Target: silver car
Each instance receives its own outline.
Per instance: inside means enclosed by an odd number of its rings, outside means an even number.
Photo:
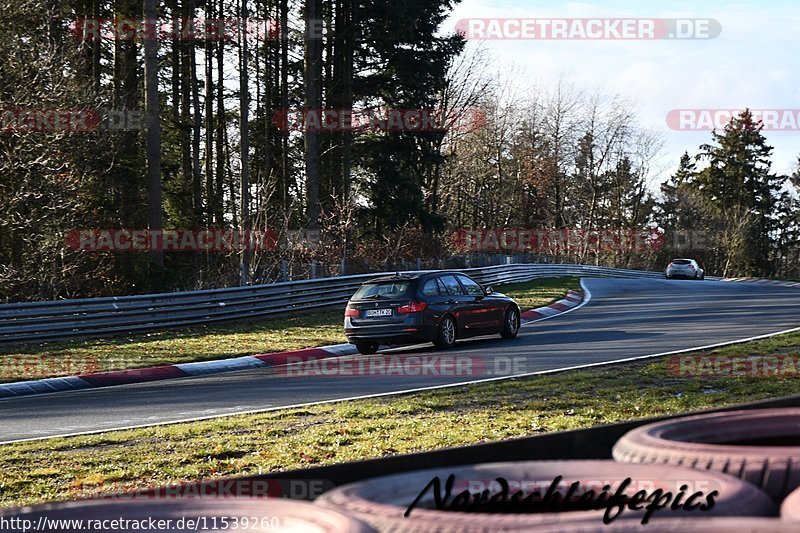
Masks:
[[[694,259],[675,259],[670,262],[665,271],[665,275],[667,279],[679,278],[704,280],[704,271]]]

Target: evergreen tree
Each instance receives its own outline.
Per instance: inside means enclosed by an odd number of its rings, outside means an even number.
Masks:
[[[701,197],[696,187],[695,181],[698,171],[694,160],[686,151],[681,157],[678,170],[661,186],[661,197],[653,213],[654,222],[664,231],[664,248],[659,261],[669,260],[669,256],[690,251],[702,257],[708,244],[709,229]]]
[[[725,275],[766,275],[771,271],[770,254],[776,223],[774,215],[778,191],[785,178],[771,173],[771,158],[773,148],[767,145],[761,131],[764,125],[759,121],[755,121],[750,110],[745,110],[726,125],[723,133],[712,132],[713,144],[703,144],[698,159],[707,161],[708,166],[698,173],[695,184],[709,210],[709,215],[721,231],[722,247],[724,251],[724,262],[720,265]]]
[[[354,12],[354,22],[358,27],[361,38],[355,59],[355,71],[365,73],[354,78],[354,100],[397,110],[431,110],[436,108],[436,99],[445,87],[448,67],[464,48],[465,40],[458,34],[439,36],[439,29],[456,0],[410,0],[403,2],[388,2],[384,0],[371,0]],[[354,147],[354,165],[364,170],[370,184],[367,188],[370,202],[369,217],[372,227],[381,232],[383,227],[394,228],[407,223],[416,223],[427,229],[436,229],[442,225],[442,219],[425,207],[424,180],[443,160],[438,148],[444,132],[378,131],[360,136]],[[394,16],[388,19],[385,15],[390,8]]]
[[[686,151],[681,157],[678,170],[660,187],[662,198],[658,204],[657,221],[665,230],[688,229],[694,220],[686,210],[686,196],[697,172],[696,164]]]

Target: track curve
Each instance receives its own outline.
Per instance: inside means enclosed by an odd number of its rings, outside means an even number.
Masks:
[[[460,341],[453,350],[441,352],[428,345],[388,350],[378,356],[385,356],[462,358],[474,363],[469,374],[419,375],[291,376],[268,368],[215,375],[0,400],[0,443],[80,434],[279,409],[292,406],[461,384],[657,355],[762,336],[800,327],[800,293],[797,288],[769,284],[708,281],[701,282],[649,279],[588,278],[581,281],[593,297],[587,305],[549,320],[526,325],[515,340],[505,341],[496,336]],[[350,356],[345,359],[355,365],[370,365],[369,356]]]

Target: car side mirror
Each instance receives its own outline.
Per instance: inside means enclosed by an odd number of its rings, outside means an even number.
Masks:
[[[494,292],[492,287],[491,286],[487,286],[484,291],[486,295],[489,295],[493,293]]]

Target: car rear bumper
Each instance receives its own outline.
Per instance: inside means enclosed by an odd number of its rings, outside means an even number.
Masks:
[[[354,327],[345,327],[345,335],[350,343],[375,342],[382,344],[405,344],[413,342],[422,342],[433,341],[435,337],[435,329],[431,327],[406,324],[399,324],[395,325],[362,326]]]
[[[699,272],[692,270],[674,270],[670,271],[666,271],[666,277],[671,278],[694,278],[699,276]]]

